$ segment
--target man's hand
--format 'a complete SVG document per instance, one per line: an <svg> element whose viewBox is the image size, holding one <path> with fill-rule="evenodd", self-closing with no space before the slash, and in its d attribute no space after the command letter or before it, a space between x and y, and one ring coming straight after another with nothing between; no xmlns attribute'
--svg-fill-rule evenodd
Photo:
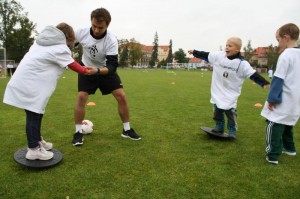
<svg viewBox="0 0 300 199"><path fill-rule="evenodd" d="M93 75L97 73L97 68L95 67L89 66L84 67L87 69L87 73L84 75Z"/></svg>
<svg viewBox="0 0 300 199"><path fill-rule="evenodd" d="M268 109L272 111L276 108L276 104L274 103L272 103L268 102Z"/></svg>

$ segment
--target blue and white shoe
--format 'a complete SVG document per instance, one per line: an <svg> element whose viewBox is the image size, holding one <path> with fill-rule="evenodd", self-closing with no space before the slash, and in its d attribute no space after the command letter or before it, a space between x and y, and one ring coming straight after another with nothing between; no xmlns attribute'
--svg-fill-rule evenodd
<svg viewBox="0 0 300 199"><path fill-rule="evenodd" d="M296 155L296 151L290 151L283 148L282 153L290 156L295 156Z"/></svg>

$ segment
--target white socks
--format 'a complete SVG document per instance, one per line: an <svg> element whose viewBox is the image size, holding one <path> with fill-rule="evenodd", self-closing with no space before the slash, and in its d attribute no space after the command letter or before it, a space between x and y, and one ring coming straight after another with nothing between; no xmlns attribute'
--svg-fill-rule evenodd
<svg viewBox="0 0 300 199"><path fill-rule="evenodd" d="M123 127L125 131L130 130L130 123L129 122L125 122L124 124L123 122ZM80 124L76 124L75 127L76 131L75 129L75 132L79 132L82 133L82 125Z"/></svg>
<svg viewBox="0 0 300 199"><path fill-rule="evenodd" d="M130 126L129 122L125 122L124 124L123 122L124 130L125 131L130 130Z"/></svg>
<svg viewBox="0 0 300 199"><path fill-rule="evenodd" d="M82 124L76 124L75 127L76 128L75 133L77 132L82 133Z"/></svg>

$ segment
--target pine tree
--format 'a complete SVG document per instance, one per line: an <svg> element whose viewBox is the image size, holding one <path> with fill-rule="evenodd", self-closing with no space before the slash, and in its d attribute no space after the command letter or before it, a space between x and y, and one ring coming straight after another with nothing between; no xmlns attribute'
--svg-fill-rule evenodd
<svg viewBox="0 0 300 199"><path fill-rule="evenodd" d="M251 56L252 58L253 50L253 49L251 45L251 40L249 40L247 45L248 46L244 47L244 52L245 52L244 56L247 61L250 62Z"/></svg>
<svg viewBox="0 0 300 199"><path fill-rule="evenodd" d="M168 55L166 61L166 63L172 63L173 61L172 45L172 40L170 40L169 46L169 50Z"/></svg>
<svg viewBox="0 0 300 199"><path fill-rule="evenodd" d="M151 67L155 66L155 65L158 61L158 35L156 31L154 38L153 47L153 49L151 57L149 64Z"/></svg>

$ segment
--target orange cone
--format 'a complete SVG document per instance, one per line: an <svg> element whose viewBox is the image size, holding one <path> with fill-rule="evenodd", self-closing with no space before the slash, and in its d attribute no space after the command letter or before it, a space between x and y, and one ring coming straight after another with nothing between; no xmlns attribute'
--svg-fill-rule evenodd
<svg viewBox="0 0 300 199"><path fill-rule="evenodd" d="M257 103L253 106L258 107L262 107L262 104L258 103Z"/></svg>
<svg viewBox="0 0 300 199"><path fill-rule="evenodd" d="M97 105L93 102L89 102L88 104L87 102L87 106L93 106Z"/></svg>

